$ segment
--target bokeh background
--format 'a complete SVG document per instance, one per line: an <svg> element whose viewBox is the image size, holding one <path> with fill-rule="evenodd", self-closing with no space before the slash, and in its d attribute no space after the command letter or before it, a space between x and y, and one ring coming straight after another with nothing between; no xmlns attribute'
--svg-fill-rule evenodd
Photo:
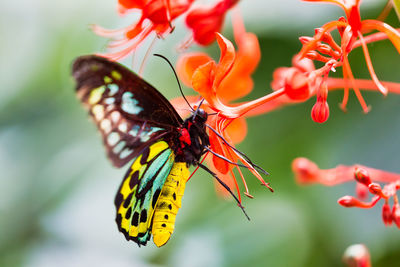
<svg viewBox="0 0 400 267"><path fill-rule="evenodd" d="M0 202L0 266L285 266L342 266L341 257L347 246L357 243L365 243L371 251L373 266L400 266L400 232L396 227L385 228L380 217L380 207L368 210L342 208L335 202L344 194L354 194L354 183L331 188L316 186L303 187L296 184L290 166L293 157L304 156L316 161L323 169L342 164L358 163L400 173L399 154L400 118L398 114L400 95L390 95L385 98L377 93L363 93L373 109L365 116L352 94L347 114L338 108L343 92L332 92L329 96L331 115L327 123L320 125L311 121L310 112L314 101L286 108L261 116L248 119L248 136L238 147L272 174L268 179L276 193L269 193L250 173L246 174L250 189L255 198L243 200L252 221L248 222L234 202L216 195L211 177L200 170L188 184L173 236L165 247L158 250L151 241L147 247L138 248L136 244L126 241L115 225L113 200L126 168L114 169L106 158L99 135L75 96L74 83L70 75L71 62L79 55L105 51L106 40L93 34L87 25L93 23L110 28L126 26L135 19L135 15L120 19L115 12L116 1L79 1L23 0L0 2ZM342 11L334 6L306 3L296 0L251 0L240 3L247 30L258 34L262 52L262 60L254 76L255 88L247 100L269 93L272 71L277 67L290 65L292 55L300 49L299 36L313 34L313 29L342 15ZM370 45L374 66L381 80L400 82L400 57L388 41ZM159 58L149 57L143 76L170 99L179 95L175 79L169 67ZM153 51L164 55L175 62L177 45L188 33L179 19L174 34L163 41L158 41ZM356 77L369 78L361 50L355 50L350 59ZM375 18L387 1L369 0L362 4L362 15L367 18ZM228 17L223 34L232 39L232 31ZM215 45L207 49L217 60L218 50ZM391 14L389 20L398 27L395 15ZM193 93L186 87L186 94ZM201 49L193 45L192 50Z"/></svg>

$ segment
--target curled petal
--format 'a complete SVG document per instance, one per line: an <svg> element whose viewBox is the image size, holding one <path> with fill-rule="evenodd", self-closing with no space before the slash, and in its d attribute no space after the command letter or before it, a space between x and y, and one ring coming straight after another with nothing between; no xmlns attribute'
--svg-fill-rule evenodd
<svg viewBox="0 0 400 267"><path fill-rule="evenodd" d="M188 86L191 86L192 80L193 75L196 69L202 65L212 61L212 60L207 54L200 52L191 52L193 53L188 53L181 56L178 60L176 69L179 76L179 77L184 84Z"/></svg>
<svg viewBox="0 0 400 267"><path fill-rule="evenodd" d="M193 89L199 93L201 95L207 100L212 99L215 94L215 92L213 92L213 87L212 85L215 67L215 62L211 61L197 68L193 74L192 79L192 85Z"/></svg>
<svg viewBox="0 0 400 267"><path fill-rule="evenodd" d="M231 69L233 65L235 58L235 50L233 44L227 39L220 34L216 32L216 38L221 51L220 59L216 70L214 82L214 87L218 87L227 74Z"/></svg>
<svg viewBox="0 0 400 267"><path fill-rule="evenodd" d="M261 55L257 37L251 33L245 33L238 38L238 51L232 68L223 80L217 90L218 95L223 101L225 103L238 99L248 94L252 89L254 84L251 75L256 68L260 60Z"/></svg>

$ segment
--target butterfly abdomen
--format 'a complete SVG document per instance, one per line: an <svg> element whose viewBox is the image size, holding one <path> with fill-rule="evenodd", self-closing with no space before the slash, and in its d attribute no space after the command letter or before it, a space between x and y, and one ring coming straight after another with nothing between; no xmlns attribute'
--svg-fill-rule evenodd
<svg viewBox="0 0 400 267"><path fill-rule="evenodd" d="M171 171L164 184L154 212L152 228L153 240L158 247L162 246L167 243L174 230L176 216L181 204L182 197L184 193L186 182L189 176L189 172L188 168L184 162L179 162L174 164Z"/></svg>

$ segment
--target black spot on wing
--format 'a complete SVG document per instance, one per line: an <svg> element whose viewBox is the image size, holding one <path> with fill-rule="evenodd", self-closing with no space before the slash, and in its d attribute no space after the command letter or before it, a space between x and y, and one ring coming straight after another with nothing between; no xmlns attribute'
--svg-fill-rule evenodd
<svg viewBox="0 0 400 267"><path fill-rule="evenodd" d="M169 211L170 210L172 210L172 205L170 203L168 206Z"/></svg>
<svg viewBox="0 0 400 267"><path fill-rule="evenodd" d="M140 222L146 222L147 220L147 212L145 209L141 211L140 218Z"/></svg>
<svg viewBox="0 0 400 267"><path fill-rule="evenodd" d="M138 170L134 172L131 177L129 183L130 189L134 189L133 188L137 183L138 185L139 172Z"/></svg>
<svg viewBox="0 0 400 267"><path fill-rule="evenodd" d="M146 147L143 151L141 155L140 163L143 165L146 164L148 156L149 156L150 151L149 147Z"/></svg>
<svg viewBox="0 0 400 267"><path fill-rule="evenodd" d="M128 196L123 204L124 209L125 208L128 208L131 202L133 196L133 192L131 192Z"/></svg>
<svg viewBox="0 0 400 267"><path fill-rule="evenodd" d="M114 203L116 207L119 207L123 201L123 195L119 192L118 192L115 198Z"/></svg>
<svg viewBox="0 0 400 267"><path fill-rule="evenodd" d="M174 192L172 196L175 201L176 199L176 193Z"/></svg>
<svg viewBox="0 0 400 267"><path fill-rule="evenodd" d="M131 225L137 227L139 224L139 214L138 212L134 212L133 216L132 217Z"/></svg>
<svg viewBox="0 0 400 267"><path fill-rule="evenodd" d="M164 218L167 220L169 219L167 218L169 218L167 214L163 216L165 217Z"/></svg>
<svg viewBox="0 0 400 267"><path fill-rule="evenodd" d="M129 220L131 216L132 212L132 209L130 208L129 207L125 215L125 219L128 219Z"/></svg>

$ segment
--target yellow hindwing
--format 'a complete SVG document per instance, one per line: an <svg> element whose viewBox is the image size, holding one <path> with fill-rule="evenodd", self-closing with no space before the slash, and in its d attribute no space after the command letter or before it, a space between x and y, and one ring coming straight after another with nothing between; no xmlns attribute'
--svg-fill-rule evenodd
<svg viewBox="0 0 400 267"><path fill-rule="evenodd" d="M160 247L167 243L173 232L177 213L181 205L181 201L184 193L186 182L190 174L186 163L182 162L178 162L173 165L172 169L165 182L163 187L154 212L152 229L153 239L154 243L159 247Z"/></svg>

